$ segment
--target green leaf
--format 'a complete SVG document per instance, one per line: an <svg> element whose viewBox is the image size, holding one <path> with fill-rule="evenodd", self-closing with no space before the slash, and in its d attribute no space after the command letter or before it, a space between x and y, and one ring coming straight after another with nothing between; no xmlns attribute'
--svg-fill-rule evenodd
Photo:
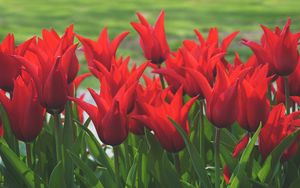
<svg viewBox="0 0 300 188"><path fill-rule="evenodd" d="M166 152L165 151L164 154L163 154L160 166L161 166L161 183L166 186L162 186L168 188L180 188L182 187L180 181L180 180L177 173L176 172L174 165L172 164L171 163L167 156Z"/></svg>
<svg viewBox="0 0 300 188"><path fill-rule="evenodd" d="M39 178L39 177L35 175L33 171L26 166L18 157L8 146L4 139L2 138L0 138L0 154L3 159L3 161L7 161L9 164L13 169L19 176L18 178L22 179L27 186L28 187L32 188L36 187L35 184L35 178ZM44 187L44 185L41 185L41 187Z"/></svg>
<svg viewBox="0 0 300 188"><path fill-rule="evenodd" d="M68 150L72 150L71 149L74 143L74 137L73 139L74 133L72 121L72 115L70 106L71 104L69 100L65 106L65 112L66 110L65 116L65 120L63 128L63 143L64 151ZM67 187L72 187L73 185L73 173L74 169L73 165L72 160L70 160L68 155L64 152L64 156L63 154L64 160L63 159L64 172L65 172L64 176L66 180L66 183Z"/></svg>
<svg viewBox="0 0 300 188"><path fill-rule="evenodd" d="M265 161L263 165L261 170L259 171L258 176L261 182L266 183L270 182L273 178L276 173L276 168L280 163L280 159L285 150L290 146L298 135L300 130L297 130L288 136L284 138L281 142L269 155Z"/></svg>
<svg viewBox="0 0 300 188"><path fill-rule="evenodd" d="M67 187L65 183L64 176L64 169L61 161L60 161L53 170L50 176L49 184L49 188L57 188L57 187L61 188L65 188ZM73 172L72 173L73 175Z"/></svg>
<svg viewBox="0 0 300 188"><path fill-rule="evenodd" d="M189 154L191 158L192 163L195 171L201 183L206 187L212 188L212 185L205 169L205 167L202 158L199 154L196 149L190 142L185 132L172 118L168 117L169 119L180 134L182 137L184 141Z"/></svg>
<svg viewBox="0 0 300 188"><path fill-rule="evenodd" d="M74 163L75 164L83 171L85 176L88 181L88 185L85 186L89 187L98 188L103 188L103 186L96 176L95 175L93 170L78 157L69 150L67 151L70 157Z"/></svg>
<svg viewBox="0 0 300 188"><path fill-rule="evenodd" d="M260 125L251 139L244 151L239 161L239 163L237 167L235 169L231 177L230 182L230 187L232 188L236 188L241 187L241 184L245 186L249 185L249 183L246 183L249 181L247 175L245 171L246 166L250 159L250 157L254 147L259 135L261 129L261 125Z"/></svg>

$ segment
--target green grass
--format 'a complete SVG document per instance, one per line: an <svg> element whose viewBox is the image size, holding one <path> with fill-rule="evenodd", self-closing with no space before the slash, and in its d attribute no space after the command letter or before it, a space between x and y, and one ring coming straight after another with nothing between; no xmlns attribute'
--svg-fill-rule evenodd
<svg viewBox="0 0 300 188"><path fill-rule="evenodd" d="M82 35L96 39L99 33L105 25L108 27L110 35L115 36L122 31L130 29L131 33L121 46L121 48L118 53L121 55L131 55L137 63L143 61L140 48L138 46L138 37L131 27L129 23L136 20L135 12L140 11L153 23L161 9L165 9L166 13L165 23L167 34L171 48L174 50L180 45L182 40L188 38L195 38L193 29L197 28L201 31L205 33L212 27L218 27L222 36L239 29L240 33L230 49L230 54L232 54L233 49L238 51L244 59L249 54L250 50L239 44L239 38L246 37L253 40L258 40L261 33L260 24L264 24L270 27L277 25L282 26L288 17L292 17L293 23L292 30L300 30L300 1L294 0L242 0L187 0L183 1L177 0L159 0L155 1L145 0L132 0L130 1L114 0L107 1L95 0L5 0L0 0L0 40L9 32L14 33L17 41L20 42L28 38L33 35L39 35L42 28L54 28L61 33L69 24L74 23L76 32ZM87 70L83 68L83 72Z"/></svg>

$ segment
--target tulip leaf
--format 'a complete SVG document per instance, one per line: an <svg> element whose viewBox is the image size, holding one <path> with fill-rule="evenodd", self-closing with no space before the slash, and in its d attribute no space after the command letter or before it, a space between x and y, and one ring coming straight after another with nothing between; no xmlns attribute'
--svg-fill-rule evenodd
<svg viewBox="0 0 300 188"><path fill-rule="evenodd" d="M88 185L85 186L89 187L98 188L103 188L103 186L96 176L95 175L93 170L78 157L73 153L69 150L67 152L70 157L74 163L75 164L84 172L85 176L86 177L88 181Z"/></svg>
<svg viewBox="0 0 300 188"><path fill-rule="evenodd" d="M243 153L239 161L239 163L235 169L231 177L230 182L230 188L236 188L241 187L241 184L243 184L243 186L248 186L249 184L250 183L246 183L249 181L245 171L246 166L250 159L250 157L254 147L259 135L261 129L261 125L260 125L253 136L243 152Z"/></svg>
<svg viewBox="0 0 300 188"><path fill-rule="evenodd" d="M70 105L71 105L70 101L68 101L65 107L65 111L66 111L65 115L65 119L63 131L63 145L65 150L69 150L72 148L74 139L73 137L74 133L73 131L72 116ZM73 165L72 160L69 159L69 156L64 153L64 160L63 165L65 170L65 176L67 187L72 187L73 181Z"/></svg>
<svg viewBox="0 0 300 188"><path fill-rule="evenodd" d="M212 184L211 183L208 175L205 169L202 158L199 154L196 149L190 142L185 132L172 118L168 117L169 119L180 134L182 137L184 141L192 162L192 164L197 175L201 183L203 183L204 187L212 188Z"/></svg>
<svg viewBox="0 0 300 188"><path fill-rule="evenodd" d="M290 147L290 146L298 135L300 130L297 130L288 136L284 138L276 148L269 154L264 163L261 170L259 171L258 176L261 182L266 183L270 182L273 178L276 173L276 165L277 167L280 163L280 160L282 155L286 149Z"/></svg>
<svg viewBox="0 0 300 188"><path fill-rule="evenodd" d="M86 143L91 155L95 161L96 161L107 169L103 174L103 177L101 177L102 182L106 185L105 183L107 182L107 186L112 187L113 187L117 184L116 183L114 172L112 166L112 164L109 158L104 150L100 144L97 139L94 135L87 127L88 126L83 126L79 123L77 123L78 127L86 133L85 140Z"/></svg>
<svg viewBox="0 0 300 188"><path fill-rule="evenodd" d="M55 167L52 172L50 176L49 184L49 188L57 188L57 187L61 188L65 188L67 187L65 183L64 176L64 170L62 162L60 161Z"/></svg>
<svg viewBox="0 0 300 188"><path fill-rule="evenodd" d="M27 187L32 188L36 187L35 183L35 179L38 178L39 178L34 172L23 163L13 151L9 148L7 144L3 138L0 138L0 154L3 159L3 161L7 162L12 169L18 174L20 179L22 179L27 186ZM44 187L44 185L40 185L40 187Z"/></svg>
<svg viewBox="0 0 300 188"><path fill-rule="evenodd" d="M160 166L161 166L161 183L166 186L162 186L164 187L175 188L180 188L182 187L180 181L178 174L176 172L174 165L172 164L171 163L167 156L166 152L163 153L165 154L163 154ZM171 180L173 181L170 181Z"/></svg>

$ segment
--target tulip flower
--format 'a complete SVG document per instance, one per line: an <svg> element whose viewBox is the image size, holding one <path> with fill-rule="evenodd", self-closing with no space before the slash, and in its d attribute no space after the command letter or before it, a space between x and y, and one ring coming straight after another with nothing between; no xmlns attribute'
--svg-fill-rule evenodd
<svg viewBox="0 0 300 188"><path fill-rule="evenodd" d="M209 59L200 59L199 61L184 47L179 49L174 58L170 56L166 61L166 68L155 69L153 72L163 75L171 89L175 93L182 84L185 93L192 97L197 96L203 99L203 93L200 87L196 84L191 84L196 81L191 75L193 74L190 71L190 70L198 72L204 75L209 81L211 85L214 79L213 72L216 62L220 61L220 55L224 54L218 54L213 56Z"/></svg>
<svg viewBox="0 0 300 188"><path fill-rule="evenodd" d="M145 75L143 75L143 76L145 83L145 88L140 85L138 85L136 92L136 101L149 104L155 106L155 105L159 105L161 103L160 94L163 92L162 87L159 78L155 78L151 79ZM133 118L129 118L129 131L137 135L143 135L144 133L144 127L146 127L144 123L143 122ZM143 109L139 105L135 105L133 110L130 114L130 116L132 116L141 115L145 113Z"/></svg>
<svg viewBox="0 0 300 188"><path fill-rule="evenodd" d="M119 35L111 42L110 41L109 36L108 38L107 28L104 28L99 36L98 40L94 41L88 38L85 38L81 36L77 35L77 37L80 41L82 43L85 56L88 63L88 65L92 73L95 71L99 71L98 65L94 63L94 61L98 61L99 62L110 72L112 59L115 58L118 47L122 41L129 33L128 31L123 32Z"/></svg>
<svg viewBox="0 0 300 188"><path fill-rule="evenodd" d="M219 36L217 28L211 28L209 31L208 36L206 41L204 37L203 36L199 31L195 29L194 32L195 32L200 43L200 48L199 46L198 50L194 50L194 56L196 57L200 57L210 59L214 56L218 55L219 54L225 54L227 53L227 49L239 32L240 31L236 31L230 34L223 39L219 45ZM226 68L230 68L230 64L227 61L223 55L220 60L222 63ZM189 45L185 44L186 48Z"/></svg>
<svg viewBox="0 0 300 188"><path fill-rule="evenodd" d="M0 45L0 68L1 66L0 73L0 89L2 89L9 92L12 92L13 88L13 84L18 75L20 75L21 70L21 66L18 61L17 61L11 56L16 55L24 56L26 51L28 47L31 43L34 38L34 37L28 40L21 44L17 47L15 46L14 35L9 33Z"/></svg>
<svg viewBox="0 0 300 188"><path fill-rule="evenodd" d="M300 64L298 64L295 71L287 77L288 81L289 96L300 96L300 86L298 83L298 82L300 79ZM276 99L277 103L285 103L285 93L284 82L283 77L278 77L278 78L276 81L277 86Z"/></svg>
<svg viewBox="0 0 300 188"><path fill-rule="evenodd" d="M25 66L25 70L31 75L35 83L37 89L40 102L42 106L46 108L48 112L53 114L62 112L66 103L68 94L68 84L72 84L73 80L74 80L78 70L78 63L75 51L77 47L77 44L70 44L70 29L68 28L65 34L60 38L60 42L56 46L57 48L55 54L53 50L52 52L51 45L47 49L44 45L45 42L50 42L48 38L51 38L52 34L43 33L45 39L39 39L37 44L32 46L32 53L27 53L25 57L15 56L16 59ZM65 44L71 45L66 47Z"/></svg>
<svg viewBox="0 0 300 188"><path fill-rule="evenodd" d="M110 87L107 82L108 81L103 80L101 84L101 91L100 95L96 94L95 90L89 89L89 91L95 101L97 106L92 105L87 103L80 99L72 98L83 110L87 112L93 122L99 137L102 142L109 145L115 146L120 144L127 138L128 134L128 124L127 115L130 111L131 107L130 101L133 101L135 96L134 94L137 84L137 82L129 86L128 84L123 85L118 91L114 97L108 95Z"/></svg>
<svg viewBox="0 0 300 188"><path fill-rule="evenodd" d="M270 103L268 100L266 95L269 83L271 78L267 78L268 70L267 64L262 67L258 67L253 70L254 72L249 74L240 82L240 86L238 90L239 96L238 98L239 102L239 111L238 115L237 120L240 126L250 132L255 132L261 121L263 124L267 120L268 114L270 110Z"/></svg>
<svg viewBox="0 0 300 188"><path fill-rule="evenodd" d="M95 101L97 106L92 105L87 103L80 99L70 98L74 101L85 111L89 114L90 117L93 122L99 137L102 142L109 145L115 146L120 144L127 138L129 130L128 120L128 116L132 111L134 107L134 103L136 96L136 90L138 83L139 78L141 77L144 71L147 66L147 62L139 67L134 66L129 72L128 65L129 59L127 59L121 63L117 61L112 60L112 66L110 72L105 68L105 66L96 61L100 69L101 74L97 75L101 83L100 90L100 96L93 89L88 89L90 93Z"/></svg>
<svg viewBox="0 0 300 188"><path fill-rule="evenodd" d="M298 120L299 112L296 112L289 115L285 115L285 107L282 103L274 107L270 113L267 121L262 128L259 137L259 146L260 154L261 152L263 158L266 159L269 154L275 149L278 144L280 144L283 139L292 133L296 130L295 123ZM298 146L297 141L296 141L288 148L287 148L283 154L282 158L283 160L287 160L295 154L296 154Z"/></svg>
<svg viewBox="0 0 300 188"><path fill-rule="evenodd" d="M151 26L141 13L138 12L137 15L140 22L141 23L136 23L132 22L131 24L135 30L139 33L140 37L140 44L143 50L145 58L150 61L154 64L160 65L161 63L165 61L170 52L165 33L164 24L164 15L165 15L164 11L161 11L160 15L158 17L154 26Z"/></svg>
<svg viewBox="0 0 300 188"><path fill-rule="evenodd" d="M232 125L236 119L238 114L238 99L237 101L238 93L238 75L243 73L237 73L230 76L227 74L225 68L221 64L217 64L217 70L216 81L213 88L210 85L208 81L204 76L200 74L194 75L194 79L198 81L194 83L197 83L202 90L206 100L207 105L206 112L207 117L216 127L221 128L226 128Z"/></svg>
<svg viewBox="0 0 300 188"><path fill-rule="evenodd" d="M141 107L145 111L145 115L138 115L133 117L143 122L149 129L153 130L156 137L164 149L170 152L177 152L183 149L185 145L183 140L181 136L172 123L168 118L170 118L177 122L187 134L189 134L188 115L189 110L197 98L197 97L192 98L185 104L183 104L183 88L181 87L175 94L173 98L169 100L171 102L166 102L166 98L162 98L160 105L153 106L149 104L145 103L140 103ZM162 95L162 97L166 97L166 95Z"/></svg>
<svg viewBox="0 0 300 188"><path fill-rule="evenodd" d="M225 181L226 184L228 185L230 183L231 173L229 167L226 165L225 164L223 171L223 177Z"/></svg>
<svg viewBox="0 0 300 188"><path fill-rule="evenodd" d="M14 85L13 96L11 100L7 98L5 94L0 93L0 101L3 105L8 115L9 120L11 129L17 139L26 142L30 142L34 140L38 136L42 129L45 112L45 109L41 106L37 97L36 90L32 81L30 81L27 83L19 76L15 81Z"/></svg>
<svg viewBox="0 0 300 188"><path fill-rule="evenodd" d="M264 35L262 39L262 44L260 45L254 42L249 41L244 39L243 43L251 48L255 54L258 64L265 64L265 63L269 64L269 68L270 70L269 75L274 74L274 73L281 76L286 76L291 74L295 69L298 63L299 54L298 50L298 46L299 34L292 34L290 30L291 19L289 18L285 26L281 31L277 27L277 30L273 32L273 31L263 25L261 26L264 32Z"/></svg>

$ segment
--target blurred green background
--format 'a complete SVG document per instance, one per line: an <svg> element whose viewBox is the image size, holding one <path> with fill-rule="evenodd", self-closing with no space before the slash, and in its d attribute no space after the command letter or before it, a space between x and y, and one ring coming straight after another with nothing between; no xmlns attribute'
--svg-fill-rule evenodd
<svg viewBox="0 0 300 188"><path fill-rule="evenodd" d="M241 32L233 43L229 52L229 56L232 56L233 49L238 51L245 60L251 51L239 43L240 39L245 37L252 40L258 40L261 34L261 30L258 24L264 24L272 28L276 25L283 26L287 18L291 17L293 22L292 27L293 31L300 30L300 0L186 0L182 1L178 0L159 0L155 1L145 0L133 0L129 1L115 0L106 1L96 0L0 0L0 41L9 32L14 33L17 42L20 42L34 35L40 35L41 28L55 28L58 32L62 33L69 24L74 23L75 27L75 31L79 34L96 39L104 26L107 26L111 37L115 37L120 32L126 30L130 30L131 34L124 40L118 53L120 55L131 55L134 62L141 63L143 60L142 52L138 45L138 35L133 30L130 25L130 21L136 21L135 11L141 11L153 24L161 9L165 9L166 13L165 22L167 37L171 47L174 51L180 45L182 40L187 38L196 39L193 29L197 28L202 32L206 34L210 27L218 27L220 32L221 37L237 30ZM81 72L86 71L86 67L82 66Z"/></svg>

